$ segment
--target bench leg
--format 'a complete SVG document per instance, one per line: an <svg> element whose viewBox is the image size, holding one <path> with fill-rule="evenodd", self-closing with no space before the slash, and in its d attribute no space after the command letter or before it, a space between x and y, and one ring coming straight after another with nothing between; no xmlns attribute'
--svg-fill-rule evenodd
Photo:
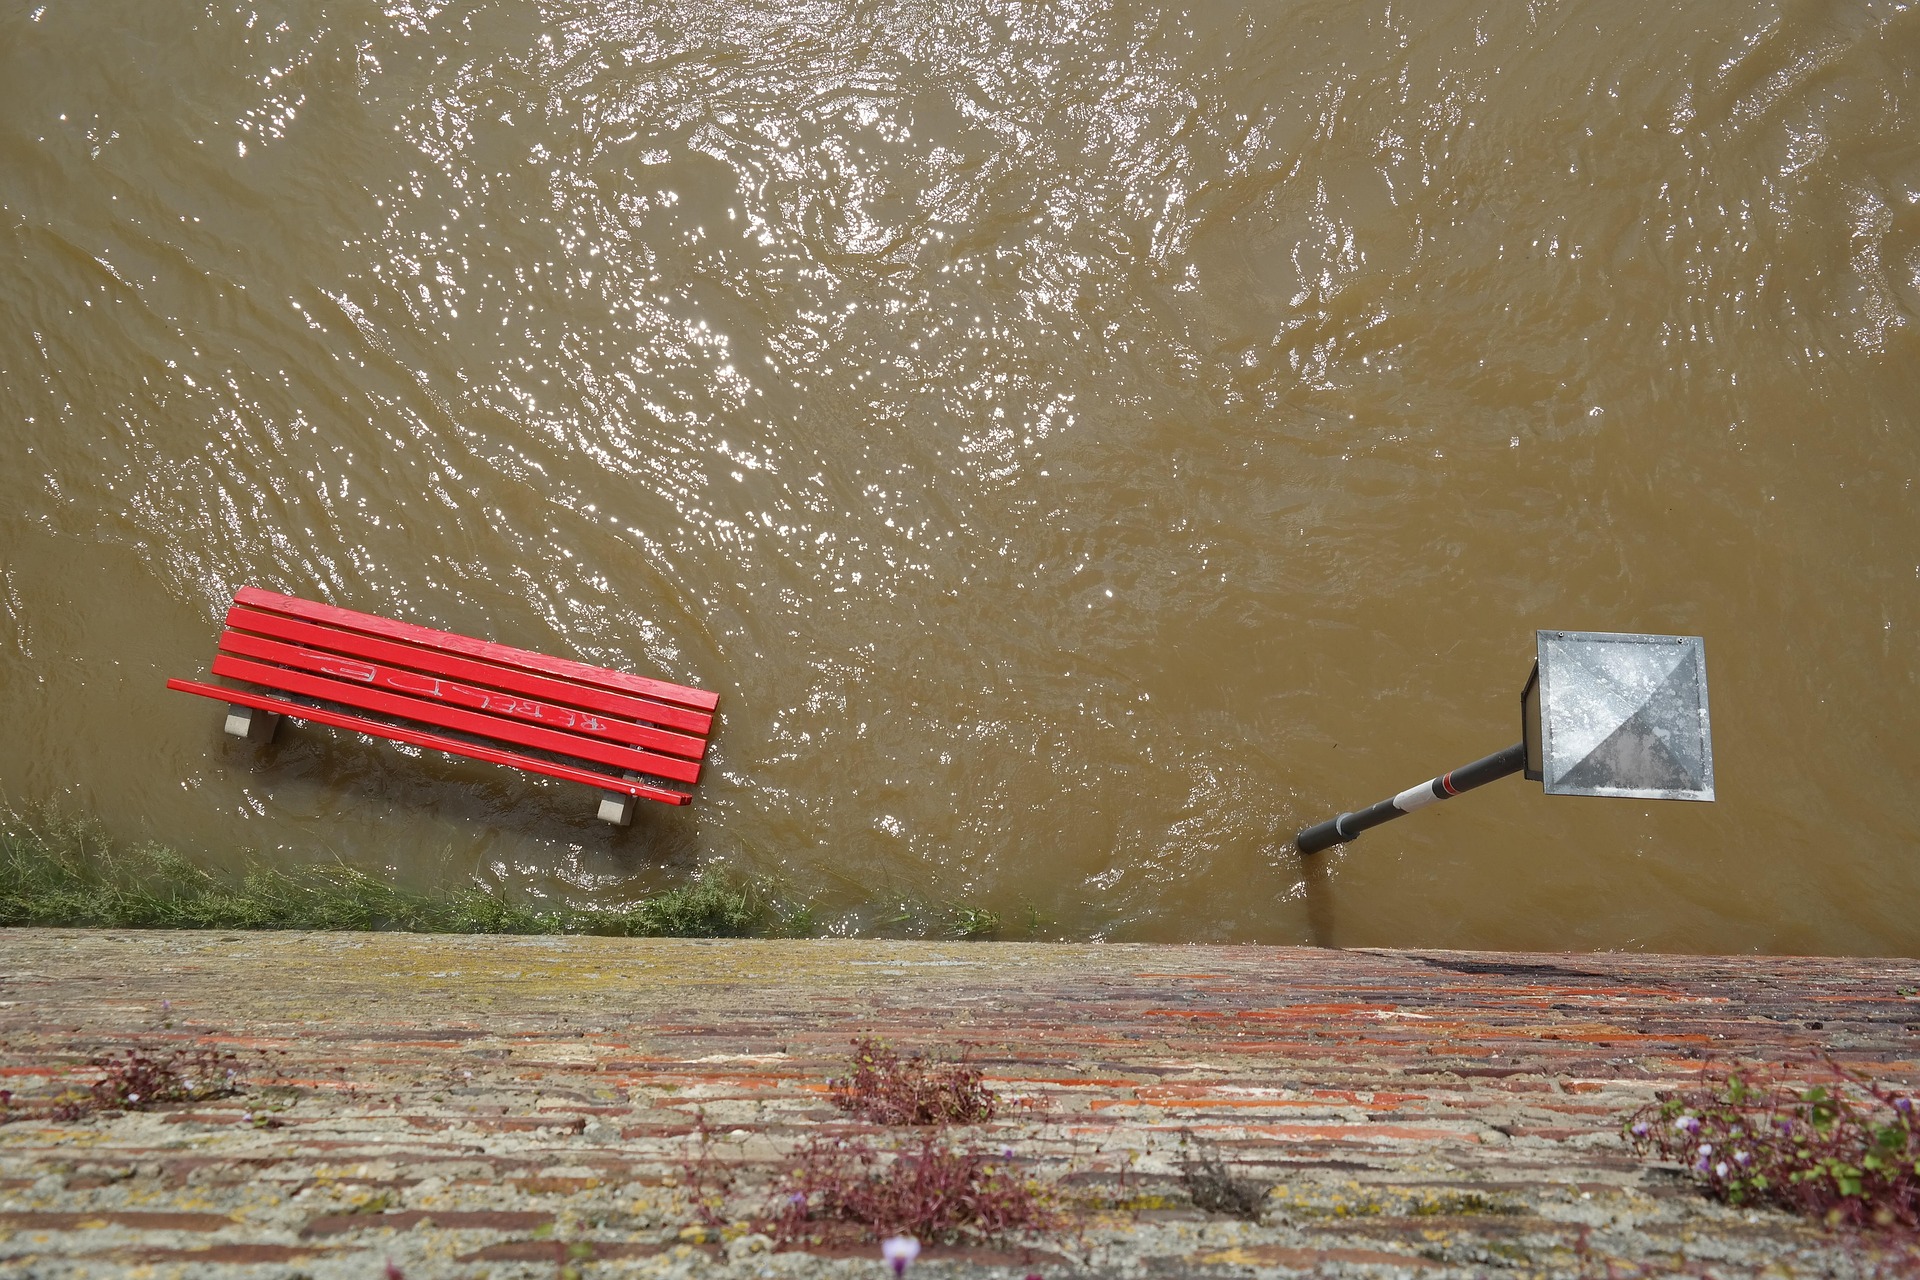
<svg viewBox="0 0 1920 1280"><path fill-rule="evenodd" d="M621 827L627 827L631 825L638 798L626 793L606 791L601 793L597 816L600 820Z"/></svg>
<svg viewBox="0 0 1920 1280"><path fill-rule="evenodd" d="M230 703L224 727L227 734L257 743L271 742L283 717L278 713Z"/></svg>
<svg viewBox="0 0 1920 1280"><path fill-rule="evenodd" d="M599 820L621 827L630 827L637 805L637 797L623 792L605 791L601 793L597 816ZM627 780L635 780L640 776L627 770L623 775Z"/></svg>

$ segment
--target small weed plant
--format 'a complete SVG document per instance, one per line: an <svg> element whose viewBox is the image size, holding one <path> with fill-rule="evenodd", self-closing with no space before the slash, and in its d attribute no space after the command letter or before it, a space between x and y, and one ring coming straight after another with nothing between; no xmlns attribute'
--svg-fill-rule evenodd
<svg viewBox="0 0 1920 1280"><path fill-rule="evenodd" d="M1698 1086L1666 1096L1635 1114L1626 1124L1626 1140L1637 1149L1685 1166L1707 1194L1732 1205L1770 1204L1839 1226L1920 1229L1920 1128L1916 1128L1913 1097L1886 1089L1830 1061L1831 1081L1798 1087L1769 1077L1730 1070L1705 1074Z"/></svg>
<svg viewBox="0 0 1920 1280"><path fill-rule="evenodd" d="M850 1074L828 1081L834 1105L859 1118L881 1125L934 1126L982 1123L992 1119L997 1109L997 1097L983 1085L982 1071L963 1062L935 1062L917 1054L904 1058L885 1041L869 1037L854 1040Z"/></svg>
<svg viewBox="0 0 1920 1280"><path fill-rule="evenodd" d="M698 1116L695 1134L695 1152L681 1161L681 1176L688 1202L703 1227L717 1233L728 1224L726 1205L735 1188L736 1179L732 1169L716 1157L713 1148L715 1134L703 1110Z"/></svg>
<svg viewBox="0 0 1920 1280"><path fill-rule="evenodd" d="M887 1154L858 1139L816 1140L797 1152L778 1189L767 1232L784 1248L816 1243L850 1232L866 1239L903 1234L922 1242L953 1242L972 1238L999 1239L1013 1234L1048 1230L1058 1224L1058 1214L1042 1189L976 1148L952 1146L932 1132L897 1151Z"/></svg>
<svg viewBox="0 0 1920 1280"><path fill-rule="evenodd" d="M1221 1213L1252 1222L1259 1222L1267 1197L1267 1185L1231 1171L1222 1159L1215 1144L1184 1133L1181 1140L1180 1180L1196 1207L1208 1213Z"/></svg>
<svg viewBox="0 0 1920 1280"><path fill-rule="evenodd" d="M816 1138L781 1158L767 1186L772 1200L750 1221L784 1249L901 1237L927 1243L984 1240L1055 1229L1061 1221L1052 1193L1012 1168L1010 1149L997 1158L976 1143L953 1141L952 1127L989 1121L998 1109L995 1096L984 1087L980 1071L962 1062L932 1061L918 1054L904 1057L883 1041L871 1037L854 1040L847 1075L828 1081L839 1109L876 1125L917 1131L909 1141L879 1145L860 1137ZM702 1114L681 1171L687 1202L704 1233L726 1228L733 1220L728 1207L738 1199L737 1167L715 1156L713 1132Z"/></svg>
<svg viewBox="0 0 1920 1280"><path fill-rule="evenodd" d="M54 1100L49 1115L59 1121L76 1121L98 1111L143 1111L167 1103L196 1102L232 1096L240 1092L238 1057L210 1049L176 1050L160 1057L139 1049L126 1049L122 1054L95 1058L89 1065L101 1073L89 1089L69 1088Z"/></svg>

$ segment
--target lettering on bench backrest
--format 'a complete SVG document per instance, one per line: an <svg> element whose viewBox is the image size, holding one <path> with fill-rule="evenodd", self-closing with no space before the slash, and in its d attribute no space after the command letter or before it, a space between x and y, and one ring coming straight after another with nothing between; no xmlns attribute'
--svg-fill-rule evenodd
<svg viewBox="0 0 1920 1280"><path fill-rule="evenodd" d="M554 705L504 694L491 694L482 692L479 708L501 714L512 715L586 732L599 732L608 729L608 723L593 715Z"/></svg>
<svg viewBox="0 0 1920 1280"><path fill-rule="evenodd" d="M386 685L399 691L414 693L433 698L444 698L444 692L441 680L436 677L400 670L390 670L387 674Z"/></svg>
<svg viewBox="0 0 1920 1280"><path fill-rule="evenodd" d="M496 713L534 719L551 719L541 713L546 709L541 703L507 694L497 694L478 691L482 694L478 705L483 709Z"/></svg>
<svg viewBox="0 0 1920 1280"><path fill-rule="evenodd" d="M323 673L365 684L374 684L379 674L379 668L375 665L351 659L328 656L318 665Z"/></svg>

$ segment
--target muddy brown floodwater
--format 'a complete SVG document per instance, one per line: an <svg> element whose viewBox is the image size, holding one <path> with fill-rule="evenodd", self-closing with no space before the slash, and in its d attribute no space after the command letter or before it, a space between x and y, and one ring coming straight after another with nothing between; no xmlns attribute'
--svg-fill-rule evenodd
<svg viewBox="0 0 1920 1280"><path fill-rule="evenodd" d="M957 904L997 910L1006 936L1532 948L1920 952L1920 519L1920 15L1910 3L928 4L3 0L0 13L0 789L14 803L53 800L212 862L345 860L427 886L476 876L524 897L614 902L679 881L707 860L776 879L832 932L938 932ZM221 737L218 707L162 688L205 669L229 594L246 582L713 688L723 697L713 762L695 805L604 828L586 790L302 727L263 751ZM1536 627L1702 634L1713 691L1717 804L1553 798L1517 779L1378 831L1307 868L1286 848L1292 830L1513 742Z"/></svg>

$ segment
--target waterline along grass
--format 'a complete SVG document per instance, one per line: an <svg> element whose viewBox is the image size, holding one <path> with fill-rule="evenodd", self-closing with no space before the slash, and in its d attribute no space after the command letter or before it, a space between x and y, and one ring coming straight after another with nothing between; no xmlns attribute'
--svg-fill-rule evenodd
<svg viewBox="0 0 1920 1280"><path fill-rule="evenodd" d="M215 875L158 844L123 847L109 840L95 823L44 809L30 816L0 807L0 926L43 926L219 929L393 930L423 932L519 934L583 933L616 936L746 937L790 934L805 915L784 914L764 889L710 868L686 885L617 908L536 910L509 900L493 889L472 885L430 892L401 888L360 870L339 864L291 870L256 865L237 879Z"/></svg>

